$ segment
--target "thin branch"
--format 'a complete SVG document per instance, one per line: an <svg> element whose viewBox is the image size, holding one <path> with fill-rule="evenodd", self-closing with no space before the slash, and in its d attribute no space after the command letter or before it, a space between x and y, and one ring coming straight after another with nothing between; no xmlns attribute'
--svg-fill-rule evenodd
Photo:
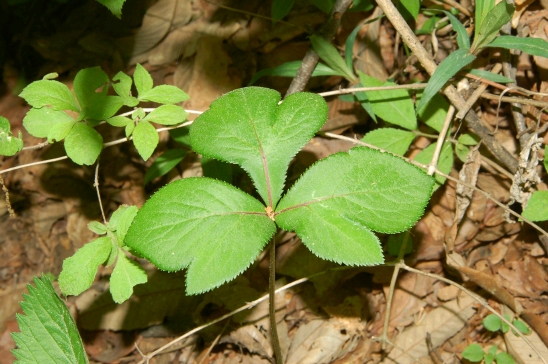
<svg viewBox="0 0 548 364"><path fill-rule="evenodd" d="M548 102L538 100L522 98L518 97L510 97L506 96L500 97L500 95L496 95L488 93L481 93L481 97L486 99L499 101L500 100L504 102L513 103L518 103L524 105L528 105L537 107L544 108L548 107Z"/></svg>
<svg viewBox="0 0 548 364"><path fill-rule="evenodd" d="M333 91L329 91L320 93L318 93L319 96L326 97L330 96L337 95L349 94L362 91L382 91L387 90L410 89L423 89L427 87L427 83L413 83L415 84L400 85L388 86L366 87L346 88Z"/></svg>
<svg viewBox="0 0 548 364"><path fill-rule="evenodd" d="M285 97L297 92L303 91L312 74L313 71L317 64L319 57L313 48L309 48L296 75L293 79L286 93ZM329 15L327 21L321 29L319 35L330 42L340 25L342 16L352 2L352 0L336 0L336 1Z"/></svg>
<svg viewBox="0 0 548 364"><path fill-rule="evenodd" d="M275 276L276 262L275 258L276 248L276 242L274 236L269 243L269 251L270 255L269 260L269 311L271 331L272 338L272 342L274 357L276 364L283 364L283 358L279 341L276 318L275 293Z"/></svg>
<svg viewBox="0 0 548 364"><path fill-rule="evenodd" d="M394 5L391 0L377 0L377 3L384 12L394 27L401 35L402 39L411 50L429 74L433 75L437 67L436 63L433 60ZM518 169L518 160L510 153L491 135L489 135L489 130L479 119L476 113L471 109L465 118L468 125L474 132L482 138L487 148L514 174ZM465 106L466 102L457 91L454 86L450 84L444 88L444 93L457 110L462 110Z"/></svg>
<svg viewBox="0 0 548 364"><path fill-rule="evenodd" d="M99 182L98 175L100 162L97 162L95 171L94 184L93 184L96 189L96 191L100 208L104 224L106 225L107 221L103 206L99 188Z"/></svg>
<svg viewBox="0 0 548 364"><path fill-rule="evenodd" d="M430 163L427 172L431 177L437 169L437 165L446 136L452 121L455 110L454 106L450 105L441 131L438 137L436 147Z"/></svg>

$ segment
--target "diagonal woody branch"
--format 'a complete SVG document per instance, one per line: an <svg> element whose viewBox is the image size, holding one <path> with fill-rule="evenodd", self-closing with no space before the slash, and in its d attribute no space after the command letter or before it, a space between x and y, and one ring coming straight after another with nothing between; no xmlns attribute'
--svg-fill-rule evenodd
<svg viewBox="0 0 548 364"><path fill-rule="evenodd" d="M424 68L431 76L435 71L437 66L394 5L391 0L377 0L377 3L384 12L405 43L417 57ZM518 166L518 162L514 156L510 153L490 134L490 130L482 123L477 115L473 110L469 110L465 118L468 126L479 136L480 136L491 153L501 161L511 173L516 173ZM453 85L447 85L443 91L449 100L458 111L466 107L466 102L463 97L459 94Z"/></svg>

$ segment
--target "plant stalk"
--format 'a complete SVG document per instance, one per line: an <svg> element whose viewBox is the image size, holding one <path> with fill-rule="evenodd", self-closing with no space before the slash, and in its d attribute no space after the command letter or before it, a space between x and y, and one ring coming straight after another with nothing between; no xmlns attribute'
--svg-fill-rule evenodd
<svg viewBox="0 0 548 364"><path fill-rule="evenodd" d="M273 237L269 244L269 257L270 255L269 264L269 311L271 331L272 341L272 345L276 364L283 364L283 359L279 342L276 320L275 291L275 250L276 246L275 241L275 237Z"/></svg>

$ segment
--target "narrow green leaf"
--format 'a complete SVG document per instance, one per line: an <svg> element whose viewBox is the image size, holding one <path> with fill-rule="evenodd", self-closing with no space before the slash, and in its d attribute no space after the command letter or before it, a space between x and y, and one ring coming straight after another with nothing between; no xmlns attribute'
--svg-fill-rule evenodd
<svg viewBox="0 0 548 364"><path fill-rule="evenodd" d="M543 221L548 220L548 190L540 190L542 191L537 191L532 194L522 214L524 218L528 219L532 221Z"/></svg>
<svg viewBox="0 0 548 364"><path fill-rule="evenodd" d="M467 49L459 49L451 54L439 64L436 70L429 81L427 86L424 91L417 108L420 111L431 99L446 83L453 76L464 67L473 61L476 57L472 54L469 53Z"/></svg>
<svg viewBox="0 0 548 364"><path fill-rule="evenodd" d="M130 138L135 128L135 124L134 123L130 123L125 126L125 132L126 138Z"/></svg>
<svg viewBox="0 0 548 364"><path fill-rule="evenodd" d="M115 267L110 278L110 291L114 301L119 304L120 304L130 298L133 293L133 287L139 284L147 283L147 275L143 268L136 262L130 259L120 250Z"/></svg>
<svg viewBox="0 0 548 364"><path fill-rule="evenodd" d="M23 120L23 125L28 132L33 136L41 138L47 137L50 130L55 124L60 123L74 122L74 119L62 111L54 110L50 108L44 107L42 108L32 108L28 111Z"/></svg>
<svg viewBox="0 0 548 364"><path fill-rule="evenodd" d="M169 149L161 155L156 158L156 159L146 172L144 179L144 183L145 185L154 179L161 176L165 175L184 159L187 153L184 149Z"/></svg>
<svg viewBox="0 0 548 364"><path fill-rule="evenodd" d="M437 167L438 170L446 174L449 174L453 165L453 153L451 143L447 142L443 146L438 160ZM437 142L430 145L418 154L415 158L416 161L427 165L431 162L435 149ZM439 175L435 173L436 183L434 191L438 189L442 185L446 182L446 178Z"/></svg>
<svg viewBox="0 0 548 364"><path fill-rule="evenodd" d="M210 290L234 278L245 270L252 262L274 233L276 229L274 222L267 217L264 205L250 196L230 185L220 181L203 177L181 179L167 185L154 194L145 204L138 213L126 236L126 244L142 256L148 259L162 270L177 271L188 267L187 280L187 294L196 294Z"/></svg>
<svg viewBox="0 0 548 364"><path fill-rule="evenodd" d="M63 140L69 133L77 122L73 120L68 122L59 122L54 124L50 129L47 136L48 142L51 143Z"/></svg>
<svg viewBox="0 0 548 364"><path fill-rule="evenodd" d="M279 203L275 217L277 224L285 230L295 231L309 249L319 257L341 263L353 265L374 265L383 263L382 250L378 239L371 230L386 233L396 233L406 230L412 226L423 213L430 196L434 179L416 167L393 155L362 147L356 147L345 153L338 153L318 162L305 172Z"/></svg>
<svg viewBox="0 0 548 364"><path fill-rule="evenodd" d="M124 127L128 125L129 124L133 123L133 120L129 118L122 116L116 116L109 118L105 121L109 124L116 127Z"/></svg>
<svg viewBox="0 0 548 364"><path fill-rule="evenodd" d="M493 41L486 45L486 47L498 47L508 49L516 49L524 52L531 55L535 56L539 56L543 57L548 58L548 43L546 40L539 38L520 38L513 36L506 36L502 36L496 37Z"/></svg>
<svg viewBox="0 0 548 364"><path fill-rule="evenodd" d="M499 317L493 314L489 314L491 315L487 315L483 320L482 323L485 329L492 332L496 332L496 331L500 330L502 321Z"/></svg>
<svg viewBox="0 0 548 364"><path fill-rule="evenodd" d="M489 44L496 38L498 33L502 26L511 20L515 9L513 5L505 1L507 0L502 0L489 11L479 26L479 30L476 34L472 47L474 53Z"/></svg>
<svg viewBox="0 0 548 364"><path fill-rule="evenodd" d="M261 77L268 76L291 77L295 77L295 76L303 61L292 61L284 63L279 66L272 68L262 70L254 74L254 75L249 83L249 87L259 80ZM320 62L318 62L311 76L311 77L322 76L345 76L337 72L328 66Z"/></svg>
<svg viewBox="0 0 548 364"><path fill-rule="evenodd" d="M417 121L412 100L407 90L384 90L380 91L369 91L365 92L375 114L390 123L411 130L417 129ZM393 86L397 84L390 82L383 82L358 71L361 83L364 87Z"/></svg>
<svg viewBox="0 0 548 364"><path fill-rule="evenodd" d="M403 156L416 136L412 132L391 128L380 128L366 134L362 139L362 141L378 147L384 150L398 155Z"/></svg>
<svg viewBox="0 0 548 364"><path fill-rule="evenodd" d="M483 358L485 353L484 352L482 348L479 344L471 344L463 350L462 354L463 358L464 358L472 362L480 362Z"/></svg>
<svg viewBox="0 0 548 364"><path fill-rule="evenodd" d="M121 11L124 3L127 0L96 0L100 3L109 9L112 13L114 15L118 18L121 19L121 15L122 15Z"/></svg>
<svg viewBox="0 0 548 364"><path fill-rule="evenodd" d="M73 161L78 164L93 165L97 159L103 147L103 137L96 131L94 129L83 123L78 122L74 125L65 139L64 143L67 156Z"/></svg>
<svg viewBox="0 0 548 364"><path fill-rule="evenodd" d="M154 127L147 121L143 120L137 124L133 133L133 141L136 148L139 154L145 161L149 159L152 154L157 146L159 142L159 138L158 133Z"/></svg>
<svg viewBox="0 0 548 364"><path fill-rule="evenodd" d="M131 95L131 87L133 82L131 78L123 72L121 71L114 76L113 81L120 81L118 82L113 82L112 85L117 94L122 98L124 105L131 107L138 106L139 100Z"/></svg>
<svg viewBox="0 0 548 364"><path fill-rule="evenodd" d="M495 0L476 0L475 7L475 31L474 38L478 38L479 30L485 18L488 13L495 5Z"/></svg>
<svg viewBox="0 0 548 364"><path fill-rule="evenodd" d="M466 30L463 24L450 12L444 10L445 15L448 17L453 27L457 34L457 44L460 49L470 49L470 39Z"/></svg>
<svg viewBox="0 0 548 364"><path fill-rule="evenodd" d="M435 25L436 27L437 24L438 28L443 25L443 23L441 24L437 23L442 19L440 17L434 16L433 16L426 21L419 30L418 30L414 32L418 35L424 34L429 35L433 32Z"/></svg>
<svg viewBox="0 0 548 364"><path fill-rule="evenodd" d="M338 50L329 42L321 37L316 35L311 35L310 40L313 48L317 53L319 57L323 60L333 69L338 73L344 75L344 77L350 81L356 81L356 77L353 72L351 68L348 67L343 59L340 55Z"/></svg>
<svg viewBox="0 0 548 364"><path fill-rule="evenodd" d="M424 107L418 111L418 115L421 120L427 125L437 131L441 133L449 108L449 104L443 95L436 93L432 98L430 102ZM422 92L417 92L417 101L422 97Z"/></svg>
<svg viewBox="0 0 548 364"><path fill-rule="evenodd" d="M135 85L137 89L139 96L151 90L153 86L153 82L152 78L146 69L139 64L137 64L133 76Z"/></svg>
<svg viewBox="0 0 548 364"><path fill-rule="evenodd" d="M174 125L182 123L188 118L188 114L182 107L174 105L162 105L151 112L142 120L152 122L164 125Z"/></svg>
<svg viewBox="0 0 548 364"><path fill-rule="evenodd" d="M468 74L469 73L479 77L495 82L500 83L511 83L516 81L501 75L488 71L476 69L475 69L468 70Z"/></svg>
<svg viewBox="0 0 548 364"><path fill-rule="evenodd" d="M80 109L73 95L66 85L54 80L40 80L31 83L23 90L19 96L25 99L28 104L35 108L39 108L50 105L55 110L71 110L76 112L80 112Z"/></svg>
<svg viewBox="0 0 548 364"><path fill-rule="evenodd" d="M353 48L356 37L359 31L364 24L364 22L360 22L353 30L347 38L345 44L345 59L348 69L353 69Z"/></svg>
<svg viewBox="0 0 548 364"><path fill-rule="evenodd" d="M168 85L161 85L153 88L146 92L139 94L139 101L150 101L159 103L164 104L174 104L179 103L185 101L189 99L189 95L176 86Z"/></svg>
<svg viewBox="0 0 548 364"><path fill-rule="evenodd" d="M12 350L13 355L17 358L16 363L23 364L31 364L35 363L46 364L87 364L88 360L76 325L63 301L58 297L49 279L44 275L40 278L34 277L35 287L28 285L29 294L23 294L25 301L20 303L25 315L17 314L17 321L21 332L12 333L12 337L17 345L16 349Z"/></svg>
<svg viewBox="0 0 548 364"><path fill-rule="evenodd" d="M287 15L288 15L291 10L292 9L294 4L294 0L275 0L272 2L271 13L271 17L275 20L279 20L283 18Z"/></svg>
<svg viewBox="0 0 548 364"><path fill-rule="evenodd" d="M287 168L291 160L302 147L326 121L328 109L323 97L309 93L297 93L289 96L278 106L281 96L277 91L256 87L248 87L229 92L213 102L208 110L197 118L191 126L190 133L192 147L198 153L227 162L238 164L249 174L263 200L270 206L274 206L279 200L284 186ZM212 140L219 141L212 144Z"/></svg>
<svg viewBox="0 0 548 364"><path fill-rule="evenodd" d="M78 295L88 289L94 281L99 265L103 264L107 259L110 253L111 247L111 239L105 236L96 239L91 242L86 244L72 256L64 260L62 271L59 276L59 285L64 295Z"/></svg>

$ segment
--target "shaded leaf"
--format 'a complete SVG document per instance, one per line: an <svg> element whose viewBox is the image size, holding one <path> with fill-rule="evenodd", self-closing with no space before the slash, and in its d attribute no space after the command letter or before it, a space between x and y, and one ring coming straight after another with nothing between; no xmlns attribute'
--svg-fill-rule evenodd
<svg viewBox="0 0 548 364"><path fill-rule="evenodd" d="M99 120L103 120L107 119L111 117L118 112L120 108L124 105L123 99L118 96L112 96L100 95L96 97L82 116L86 119Z"/></svg>
<svg viewBox="0 0 548 364"><path fill-rule="evenodd" d="M351 68L348 67L336 48L332 44L321 37L316 35L311 35L310 39L312 46L317 53L320 58L327 63L327 65L350 81L355 81L356 77L353 72Z"/></svg>
<svg viewBox="0 0 548 364"><path fill-rule="evenodd" d="M64 260L62 271L59 276L59 285L64 295L78 295L89 288L93 282L97 273L98 267L106 261L111 251L111 239L106 236L95 239L91 242L86 244L81 248L72 256Z"/></svg>
<svg viewBox="0 0 548 364"><path fill-rule="evenodd" d="M459 49L451 54L439 64L436 70L429 81L417 106L417 110L421 110L431 99L446 83L453 76L464 67L473 61L476 57L472 54L469 53L467 49Z"/></svg>
<svg viewBox="0 0 548 364"><path fill-rule="evenodd" d="M161 189L148 200L138 213L126 236L126 244L163 270L177 271L188 267L187 280L187 294L196 294L210 290L234 278L245 270L252 262L276 230L274 222L267 217L264 205L250 196L228 184L205 177L181 179L171 183Z"/></svg>
<svg viewBox="0 0 548 364"><path fill-rule="evenodd" d="M92 105L97 99L104 99L109 88L104 86L109 84L109 79L106 73L98 66L96 67L81 69L76 75L74 79L74 91L81 107L83 113L93 112ZM102 88L99 92L95 92L101 88ZM95 105L96 107L101 105Z"/></svg>
<svg viewBox="0 0 548 364"><path fill-rule="evenodd" d="M486 45L486 47L498 47L508 49L516 49L524 52L531 55L535 56L539 56L543 57L548 58L548 43L546 40L539 38L520 38L513 36L504 36L504 35L495 38L492 42Z"/></svg>
<svg viewBox="0 0 548 364"><path fill-rule="evenodd" d="M135 128L132 135L134 144L139 154L145 161L149 159L152 154L157 146L159 142L159 137L158 133L154 127L148 121L144 121L139 122Z"/></svg>
<svg viewBox="0 0 548 364"><path fill-rule="evenodd" d="M121 13L122 8L124 3L127 0L96 0L100 3L106 7L111 11L113 15L120 19L122 14Z"/></svg>
<svg viewBox="0 0 548 364"><path fill-rule="evenodd" d="M275 20L279 20L285 17L291 10L294 4L294 0L275 0L272 2L271 13L271 17Z"/></svg>
<svg viewBox="0 0 548 364"><path fill-rule="evenodd" d="M190 127L191 146L198 153L226 162L238 164L249 174L263 201L270 206L275 206L281 195L284 186L287 168L291 160L302 147L327 120L327 105L322 97L309 93L297 93L289 96L278 106L281 97L278 92L266 88L250 87L229 92L213 102L208 110L199 116Z"/></svg>
<svg viewBox="0 0 548 364"><path fill-rule="evenodd" d="M398 155L403 156L416 136L412 132L391 128L380 128L367 133L362 139L362 141L380 148L384 150Z"/></svg>
<svg viewBox="0 0 548 364"><path fill-rule="evenodd" d="M116 264L110 278L110 291L114 301L119 304L130 298L133 293L133 287L139 284L147 283L147 275L143 268L136 262L128 258L123 252L119 252Z"/></svg>
<svg viewBox="0 0 548 364"><path fill-rule="evenodd" d="M25 364L39 363L44 364L58 364L62 363L71 364L75 363L80 364L88 363L88 359L85 353L83 343L79 335L77 327L67 308L56 293L50 281L45 275L40 278L34 277L35 287L28 285L29 294L23 294L25 301L20 303L25 315L17 314L17 321L21 332L12 333L12 337L18 347L11 352L17 359L16 363Z"/></svg>
<svg viewBox="0 0 548 364"><path fill-rule="evenodd" d="M71 160L78 164L92 165L97 159L100 154L103 147L103 138L97 131L85 124L77 121L66 137L64 143L66 153Z"/></svg>
<svg viewBox="0 0 548 364"><path fill-rule="evenodd" d="M254 75L249 83L249 86L253 85L257 80L264 76L296 77L295 76L303 61L292 61L284 63L279 66L272 68L264 69L254 74ZM323 63L318 62L311 76L311 77L322 76L331 76L335 75L344 76Z"/></svg>
<svg viewBox="0 0 548 364"><path fill-rule="evenodd" d="M341 263L353 265L374 265L383 263L382 250L378 239L371 230L386 233L395 233L403 231L411 227L423 213L430 196L434 180L416 167L393 155L362 147L356 147L345 153L338 153L318 162L305 172L279 203L275 217L277 224L288 231L295 231L309 249L319 257Z"/></svg>
<svg viewBox="0 0 548 364"><path fill-rule="evenodd" d="M145 185L154 179L161 176L165 175L184 159L187 153L185 150L179 149L169 149L159 156L156 159L148 169L145 175L144 180Z"/></svg>
<svg viewBox="0 0 548 364"><path fill-rule="evenodd" d="M449 108L449 104L443 95L436 93L432 98L430 102L424 107L418 111L418 115L423 122L435 130L441 133ZM422 96L422 92L417 92L417 100Z"/></svg>

